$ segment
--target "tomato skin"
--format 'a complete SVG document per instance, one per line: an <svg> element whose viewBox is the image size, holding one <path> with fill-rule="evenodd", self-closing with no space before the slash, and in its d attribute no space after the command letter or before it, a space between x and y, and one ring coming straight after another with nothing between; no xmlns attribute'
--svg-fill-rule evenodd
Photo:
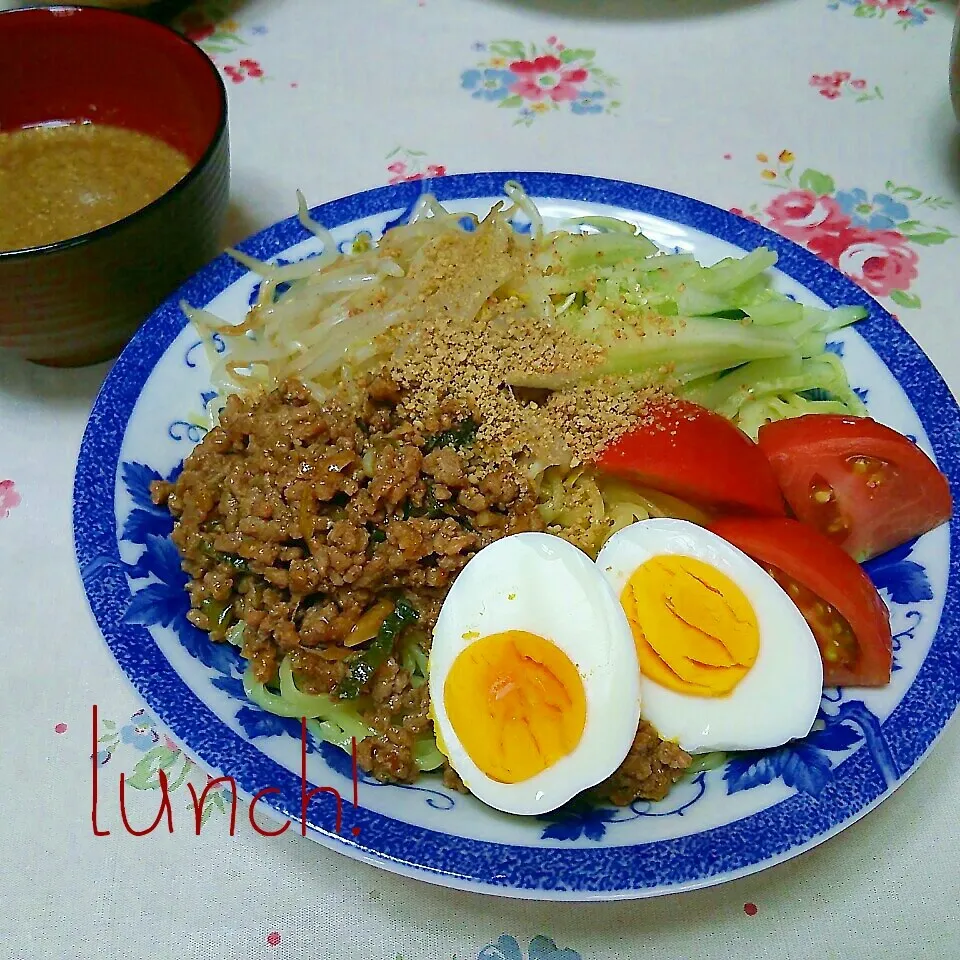
<svg viewBox="0 0 960 960"><path fill-rule="evenodd" d="M851 629L856 640L856 649L852 662L833 662L824 655L824 686L883 686L889 682L892 668L892 638L888 612L876 589L865 572L853 559L831 540L812 528L792 519L774 518L726 517L712 523L710 529L764 566L772 566L834 608ZM798 607L814 628L823 655L824 648L814 622L799 602Z"/></svg>
<svg viewBox="0 0 960 960"><path fill-rule="evenodd" d="M645 423L620 437L604 450L596 464L601 470L620 476L640 486L651 488L700 506L715 507L727 512L785 516L785 505L773 471L759 447L729 420L695 403L673 398L649 405L644 414Z"/></svg>
<svg viewBox="0 0 960 960"><path fill-rule="evenodd" d="M860 563L900 545L950 519L952 500L948 481L923 451L903 435L869 418L826 414L811 414L766 424L759 430L758 445L767 457L795 517L827 534Z"/></svg>

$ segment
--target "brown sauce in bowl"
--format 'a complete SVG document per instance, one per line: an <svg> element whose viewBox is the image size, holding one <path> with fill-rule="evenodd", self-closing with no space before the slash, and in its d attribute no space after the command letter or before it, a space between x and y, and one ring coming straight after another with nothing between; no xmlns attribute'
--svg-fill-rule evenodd
<svg viewBox="0 0 960 960"><path fill-rule="evenodd" d="M157 138L115 126L85 123L55 126L37 127L0 133L0 252L36 247L76 237L120 220L145 206L175 185L191 168L186 156Z"/></svg>

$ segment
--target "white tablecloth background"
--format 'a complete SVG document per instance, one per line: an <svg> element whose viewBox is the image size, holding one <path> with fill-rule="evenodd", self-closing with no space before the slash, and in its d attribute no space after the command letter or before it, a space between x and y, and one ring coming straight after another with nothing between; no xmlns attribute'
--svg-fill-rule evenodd
<svg viewBox="0 0 960 960"><path fill-rule="evenodd" d="M954 5L874 0L351 0L213 0L195 5L181 20L221 65L230 91L233 197L227 240L233 241L293 212L297 187L314 204L440 165L449 173L501 169L569 171L635 180L757 214L765 223L786 167L829 175L814 190L835 203L873 203L866 217L890 214L888 183L916 188L909 209L928 241L888 241L879 274L866 278L933 359L956 392L960 383L957 305L960 220L960 136L947 97L947 61ZM231 838L217 810L199 838L192 833L184 788L175 793L176 833L134 838L119 829L117 773L132 774L148 749L164 741L108 653L87 608L72 556L71 489L77 449L91 403L108 367L59 372L0 357L0 767L0 958L368 958L418 960L543 957L542 936L556 942L555 960L761 958L780 960L871 960L960 957L960 728L952 725L911 780L869 816L814 851L759 875L693 894L620 904L556 905L494 899L439 889L360 865L294 835L266 840L242 825ZM506 39L547 47L593 49L605 96L529 116L479 95L470 72L492 56L490 42ZM90 820L91 705L99 705L106 791L100 818L113 835L94 838ZM133 792L132 817L156 810L156 792ZM167 745L181 774L191 761Z"/></svg>

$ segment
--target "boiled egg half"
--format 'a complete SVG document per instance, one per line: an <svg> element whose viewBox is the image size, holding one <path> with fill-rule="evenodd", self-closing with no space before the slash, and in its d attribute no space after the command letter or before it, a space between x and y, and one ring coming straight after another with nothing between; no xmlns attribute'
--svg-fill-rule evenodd
<svg viewBox="0 0 960 960"><path fill-rule="evenodd" d="M458 575L444 602L433 634L429 674L431 707L438 744L468 789L485 804L509 813L531 815L548 812L612 774L627 756L637 731L640 712L640 675L636 648L626 616L610 585L587 555L561 538L541 533L520 533L496 541L478 552Z"/></svg>
<svg viewBox="0 0 960 960"><path fill-rule="evenodd" d="M596 563L617 594L632 629L640 667L644 718L654 725L662 738L674 740L689 753L761 749L777 746L810 733L822 695L822 660L812 632L792 600L759 565L725 540L691 522L675 519L649 519L629 525L610 538L601 551Z"/></svg>

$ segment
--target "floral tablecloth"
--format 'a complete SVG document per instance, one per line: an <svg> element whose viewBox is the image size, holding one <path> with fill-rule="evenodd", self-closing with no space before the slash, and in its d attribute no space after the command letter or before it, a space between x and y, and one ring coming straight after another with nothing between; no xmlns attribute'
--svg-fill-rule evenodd
<svg viewBox="0 0 960 960"><path fill-rule="evenodd" d="M960 220L960 134L947 93L947 59L956 5L935 0L210 0L187 7L175 24L204 48L222 70L230 95L234 193L225 241L234 241L292 212L298 187L313 204L380 184L466 171L503 169L568 171L637 181L694 196L759 220L830 261L887 305L930 354L956 393L960 380L956 335ZM913 779L865 819L812 852L761 874L705 891L641 902L555 905L495 899L442 890L355 863L290 833L272 840L245 828L228 835L229 796L208 793L200 836L192 827L190 794L207 780L188 755L160 732L109 656L88 611L72 556L71 489L76 454L89 408L108 367L58 372L0 357L0 601L4 663L0 678L0 958L308 958L567 960L615 958L951 958L960 953L960 727L951 726ZM181 829L135 838L121 828L115 783L125 773L130 820L154 815L159 769L167 774ZM91 818L91 754L107 786L94 824Z"/></svg>

